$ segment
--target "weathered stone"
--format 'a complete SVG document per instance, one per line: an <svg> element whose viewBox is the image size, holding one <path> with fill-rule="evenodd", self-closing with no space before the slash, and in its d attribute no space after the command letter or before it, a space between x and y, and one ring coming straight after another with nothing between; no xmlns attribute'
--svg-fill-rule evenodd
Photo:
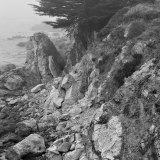
<svg viewBox="0 0 160 160"><path fill-rule="evenodd" d="M37 121L35 119L31 118L30 120L25 120L17 124L17 127L15 133L16 133L21 136L27 136L32 132L30 131L37 130Z"/></svg>
<svg viewBox="0 0 160 160"><path fill-rule="evenodd" d="M64 101L63 98L59 98L54 102L54 106L58 109L62 107L62 102Z"/></svg>
<svg viewBox="0 0 160 160"><path fill-rule="evenodd" d="M5 89L0 89L0 97L3 97L7 95L11 95L14 94L10 91Z"/></svg>
<svg viewBox="0 0 160 160"><path fill-rule="evenodd" d="M2 119L6 118L7 115L4 113L0 113L0 119Z"/></svg>
<svg viewBox="0 0 160 160"><path fill-rule="evenodd" d="M61 152L65 153L69 151L71 147L72 144L69 142L64 142L64 144L63 142L61 146L56 149L60 152Z"/></svg>
<svg viewBox="0 0 160 160"><path fill-rule="evenodd" d="M108 123L108 129L105 125L97 124L95 125L93 134L93 138L95 145L95 149L100 152L101 152L101 157L104 159L109 159L114 160L114 157L119 155L121 150L122 142L122 137L121 139L122 131L122 127L118 117L112 117Z"/></svg>
<svg viewBox="0 0 160 160"><path fill-rule="evenodd" d="M81 155L81 154L83 150L79 149L77 150L76 150L66 153L63 158L65 160L78 160Z"/></svg>
<svg viewBox="0 0 160 160"><path fill-rule="evenodd" d="M62 105L63 100L60 96L59 98L59 93L58 88L57 90L54 86L50 93L48 97L47 98L46 102L45 103L45 108L48 108L46 109L50 108L54 110L57 108L55 107L60 108Z"/></svg>
<svg viewBox="0 0 160 160"><path fill-rule="evenodd" d="M70 100L71 100L72 103L70 104L74 104L78 99L78 95L77 84L76 83L72 84L72 85L66 92L65 101Z"/></svg>
<svg viewBox="0 0 160 160"><path fill-rule="evenodd" d="M74 81L74 78L70 75L69 74L65 76L62 81L61 86L63 88L67 91L71 86Z"/></svg>
<svg viewBox="0 0 160 160"><path fill-rule="evenodd" d="M32 94L33 93L36 93L42 90L43 88L44 90L45 85L44 84L40 84L31 89Z"/></svg>
<svg viewBox="0 0 160 160"><path fill-rule="evenodd" d="M29 154L37 154L42 153L44 152L46 148L45 147L45 143L43 137L39 136L41 135L35 134L31 134L31 135L27 137L22 141L10 148L6 153L5 158L8 160L20 160L22 156Z"/></svg>
<svg viewBox="0 0 160 160"><path fill-rule="evenodd" d="M32 129L36 126L37 122L35 119L32 118L28 120L25 120L19 123L19 125L23 124L27 127L33 128Z"/></svg>
<svg viewBox="0 0 160 160"><path fill-rule="evenodd" d="M66 130L67 122L61 122L61 124L60 122L56 128L57 131L65 131Z"/></svg>
<svg viewBox="0 0 160 160"><path fill-rule="evenodd" d="M81 125L77 125L79 124L75 125L70 129L75 132L80 132L81 128Z"/></svg>
<svg viewBox="0 0 160 160"><path fill-rule="evenodd" d="M69 114L73 117L80 114L82 111L82 110L83 109L79 108L80 107L75 105L69 112Z"/></svg>
<svg viewBox="0 0 160 160"><path fill-rule="evenodd" d="M58 155L59 154L61 154L57 151L57 147L54 143L54 145L48 148L47 151L47 152L51 152Z"/></svg>
<svg viewBox="0 0 160 160"><path fill-rule="evenodd" d="M63 160L61 155L60 154L56 154L53 152L48 151L46 154L47 159L50 160Z"/></svg>
<svg viewBox="0 0 160 160"><path fill-rule="evenodd" d="M6 106L6 102L1 100L0 101L0 111Z"/></svg>
<svg viewBox="0 0 160 160"><path fill-rule="evenodd" d="M23 81L22 77L21 77L17 75L12 75L7 78L5 84L4 82L4 86L8 89L12 91L13 90L17 90L18 89L22 86L23 82Z"/></svg>
<svg viewBox="0 0 160 160"><path fill-rule="evenodd" d="M88 159L85 153L84 153L80 156L79 160L88 160Z"/></svg>
<svg viewBox="0 0 160 160"><path fill-rule="evenodd" d="M8 104L12 105L18 103L19 101L19 99L12 99L14 100L10 100Z"/></svg>
<svg viewBox="0 0 160 160"><path fill-rule="evenodd" d="M13 64L4 64L6 65L1 65L0 68L0 73L10 72L9 71L11 70L16 68L17 67Z"/></svg>

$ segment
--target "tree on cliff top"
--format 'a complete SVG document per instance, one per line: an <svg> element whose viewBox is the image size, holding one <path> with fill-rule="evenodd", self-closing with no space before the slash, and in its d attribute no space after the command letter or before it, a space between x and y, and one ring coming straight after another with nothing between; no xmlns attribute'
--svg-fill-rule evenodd
<svg viewBox="0 0 160 160"><path fill-rule="evenodd" d="M131 4L144 2L144 0L38 0L39 4L40 5L32 5L34 9L37 13L38 14L42 16L46 15L48 16L57 17L57 20L54 22L48 21L50 22L44 22L50 25L54 28L62 28L66 30L69 34L69 35L73 35L74 37L79 38L85 48L87 49L87 46L92 36L94 31L98 31L102 29L108 22L113 15L120 9ZM150 2L155 0L145 0L145 2Z"/></svg>

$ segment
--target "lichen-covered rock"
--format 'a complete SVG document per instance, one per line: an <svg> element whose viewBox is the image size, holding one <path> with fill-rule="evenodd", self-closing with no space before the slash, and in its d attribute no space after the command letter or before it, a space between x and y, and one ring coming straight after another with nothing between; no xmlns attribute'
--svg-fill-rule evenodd
<svg viewBox="0 0 160 160"><path fill-rule="evenodd" d="M35 134L31 134L31 135L27 137L23 140L9 149L6 153L5 158L8 160L20 160L22 156L24 156L28 154L37 154L42 153L44 152L46 148L45 147L45 143L43 137L39 136L41 135Z"/></svg>

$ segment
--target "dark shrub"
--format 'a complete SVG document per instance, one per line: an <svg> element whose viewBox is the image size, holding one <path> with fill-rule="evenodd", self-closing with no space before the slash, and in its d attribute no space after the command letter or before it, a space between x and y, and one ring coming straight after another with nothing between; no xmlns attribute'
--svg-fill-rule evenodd
<svg viewBox="0 0 160 160"><path fill-rule="evenodd" d="M114 79L116 83L118 88L122 86L124 83L124 78L126 78L132 75L132 73L136 71L136 67L140 64L142 59L142 55L140 54L134 54L133 56L133 60L129 62L125 63L123 67L117 71L117 73L114 78Z"/></svg>
<svg viewBox="0 0 160 160"><path fill-rule="evenodd" d="M143 22L133 22L129 28L127 38L130 39L131 39L140 35L145 31L145 26Z"/></svg>
<svg viewBox="0 0 160 160"><path fill-rule="evenodd" d="M101 74L102 73L106 70L105 69L106 63L110 56L109 55L105 55L102 57L102 61L101 59L96 66L96 68L98 68Z"/></svg>

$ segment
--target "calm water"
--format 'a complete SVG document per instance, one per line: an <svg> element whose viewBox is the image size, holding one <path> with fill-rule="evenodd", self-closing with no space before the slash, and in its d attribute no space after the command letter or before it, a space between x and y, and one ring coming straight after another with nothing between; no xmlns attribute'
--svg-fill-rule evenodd
<svg viewBox="0 0 160 160"><path fill-rule="evenodd" d="M0 65L6 64L9 63L13 63L19 66L20 64L20 66L24 64L26 55L26 49L24 48L19 47L16 45L20 42L25 42L27 41L29 36L32 36L35 32L36 31L32 31L31 28L33 25L41 23L39 21L31 20L29 21L25 20L21 20L17 21L13 20L14 21L2 21L0 24ZM13 40L8 40L8 38L10 38L13 36L19 36L18 35L27 37L25 38Z"/></svg>

